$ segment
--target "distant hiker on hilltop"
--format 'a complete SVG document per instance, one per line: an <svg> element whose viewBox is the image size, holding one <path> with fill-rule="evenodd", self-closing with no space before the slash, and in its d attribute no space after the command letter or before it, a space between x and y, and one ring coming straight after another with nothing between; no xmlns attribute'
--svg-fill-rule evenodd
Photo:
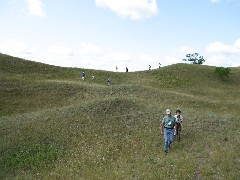
<svg viewBox="0 0 240 180"><path fill-rule="evenodd" d="M159 63L159 68L161 68L161 63Z"/></svg>
<svg viewBox="0 0 240 180"><path fill-rule="evenodd" d="M151 70L151 65L149 65L149 70Z"/></svg>
<svg viewBox="0 0 240 180"><path fill-rule="evenodd" d="M107 86L110 86L111 80L109 77L107 80Z"/></svg>
<svg viewBox="0 0 240 180"><path fill-rule="evenodd" d="M116 72L118 72L118 67L116 65Z"/></svg>
<svg viewBox="0 0 240 180"><path fill-rule="evenodd" d="M128 72L128 68L126 66L126 72Z"/></svg>
<svg viewBox="0 0 240 180"><path fill-rule="evenodd" d="M85 78L85 74L86 73L82 72L82 80L86 79Z"/></svg>
<svg viewBox="0 0 240 180"><path fill-rule="evenodd" d="M166 116L162 119L160 127L160 134L162 135L164 132L164 151L167 156L168 151L168 147L169 148L171 143L173 142L174 138L174 127L176 124L176 119L173 115L172 117L171 111L172 110L168 109L166 111Z"/></svg>

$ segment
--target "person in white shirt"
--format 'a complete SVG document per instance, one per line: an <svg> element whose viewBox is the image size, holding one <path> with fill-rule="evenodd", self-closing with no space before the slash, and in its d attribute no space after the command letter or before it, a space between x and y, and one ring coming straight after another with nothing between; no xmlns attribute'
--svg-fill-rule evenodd
<svg viewBox="0 0 240 180"><path fill-rule="evenodd" d="M181 130L181 125L183 121L183 116L181 114L181 110L179 109L176 110L176 115L174 117L176 118L176 122L178 126L179 130L180 132ZM174 135L177 135L176 125L174 128Z"/></svg>

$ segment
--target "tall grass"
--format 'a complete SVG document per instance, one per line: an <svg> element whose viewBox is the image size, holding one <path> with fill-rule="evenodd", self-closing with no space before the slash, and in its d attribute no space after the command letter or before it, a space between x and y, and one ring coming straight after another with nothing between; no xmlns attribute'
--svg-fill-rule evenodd
<svg viewBox="0 0 240 180"><path fill-rule="evenodd" d="M84 70L87 75L84 82L80 77L82 69L70 68L60 68L14 58L4 55L0 55L1 70L0 75L0 98L1 102L0 107L0 179L7 179L237 179L240 174L239 128L240 124L239 112L240 104L239 93L240 81L240 68L232 68L232 73L228 81L222 82L214 73L214 67L179 64L166 67L156 70L131 73L118 73L90 70ZM181 142L174 142L167 157L163 152L163 138L160 134L159 127L165 109L169 108L173 110L178 107L182 110L184 118ZM113 85L107 86L105 80L111 76ZM90 79L90 74L94 74L96 78L94 82Z"/></svg>

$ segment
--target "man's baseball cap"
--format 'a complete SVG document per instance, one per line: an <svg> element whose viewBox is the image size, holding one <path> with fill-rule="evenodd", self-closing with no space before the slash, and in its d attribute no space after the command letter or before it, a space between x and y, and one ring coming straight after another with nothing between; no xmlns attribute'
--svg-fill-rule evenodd
<svg viewBox="0 0 240 180"><path fill-rule="evenodd" d="M167 109L166 112L166 114L171 114L171 110L169 109Z"/></svg>

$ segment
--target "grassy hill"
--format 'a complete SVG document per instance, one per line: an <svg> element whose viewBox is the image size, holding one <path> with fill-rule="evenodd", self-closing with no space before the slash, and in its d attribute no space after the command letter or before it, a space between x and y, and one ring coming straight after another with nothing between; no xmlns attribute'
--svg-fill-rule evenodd
<svg viewBox="0 0 240 180"><path fill-rule="evenodd" d="M0 179L138 179L236 179L240 177L240 143L239 139L240 131L240 97L240 68L231 68L232 73L227 81L221 81L214 73L215 67L184 64L171 65L157 70L129 73L118 73L85 69L57 67L0 54L0 154ZM167 157L163 152L163 138L159 133L159 122L163 116L163 112L168 108L174 110L179 107L183 111L184 121L181 142L174 142ZM112 86L106 86L106 78L112 78ZM81 74L83 70L86 74L86 80L81 80ZM96 77L95 81L90 80L92 75Z"/></svg>

